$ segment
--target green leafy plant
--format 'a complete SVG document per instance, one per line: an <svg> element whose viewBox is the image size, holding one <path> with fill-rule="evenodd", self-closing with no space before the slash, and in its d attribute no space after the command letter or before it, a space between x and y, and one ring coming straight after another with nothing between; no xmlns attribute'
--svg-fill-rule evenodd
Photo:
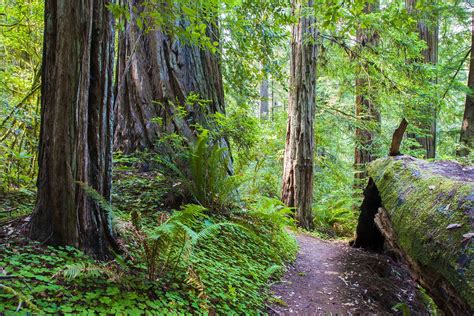
<svg viewBox="0 0 474 316"><path fill-rule="evenodd" d="M113 281L117 281L122 277L123 273L120 269L117 269L113 266L109 266L101 264L97 264L89 262L81 262L77 263L66 265L63 269L56 273L53 277L63 276L65 279L70 280L75 279L79 277L92 277L106 276L109 280Z"/></svg>
<svg viewBox="0 0 474 316"><path fill-rule="evenodd" d="M327 202L313 206L314 224L317 230L331 237L338 236L342 237L347 236L351 236L356 223L356 216L352 208L353 199L349 198L340 198L338 199L333 197L334 201L331 197Z"/></svg>
<svg viewBox="0 0 474 316"><path fill-rule="evenodd" d="M189 148L187 156L187 171L182 171L177 163L164 160L161 162L165 165L177 175L182 185L185 189L192 197L193 201L211 211L223 214L228 212L233 209L238 199L238 189L242 181L241 177L229 174L229 155L226 148L222 148L217 144L212 144L208 130L203 130L198 136L195 142Z"/></svg>

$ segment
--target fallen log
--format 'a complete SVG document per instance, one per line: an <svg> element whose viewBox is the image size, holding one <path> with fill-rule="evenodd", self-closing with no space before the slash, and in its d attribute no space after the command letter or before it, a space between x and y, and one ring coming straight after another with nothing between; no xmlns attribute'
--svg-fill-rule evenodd
<svg viewBox="0 0 474 316"><path fill-rule="evenodd" d="M406 156L399 156L379 159L371 163L368 169L370 180L365 192L355 239L352 246L380 250L382 243L406 261L414 277L429 293L440 308L449 315L474 315L474 167L465 167L453 162L429 162Z"/></svg>

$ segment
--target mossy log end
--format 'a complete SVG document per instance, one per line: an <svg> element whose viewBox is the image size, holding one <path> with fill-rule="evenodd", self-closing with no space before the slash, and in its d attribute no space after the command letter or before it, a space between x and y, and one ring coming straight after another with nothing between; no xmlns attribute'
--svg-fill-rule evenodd
<svg viewBox="0 0 474 316"><path fill-rule="evenodd" d="M384 241L386 247L398 253L408 263L415 278L431 295L440 308L450 315L474 315L474 167L465 167L453 162L429 162L406 156L381 158L371 163L368 169L370 180L365 192L354 246L377 250ZM379 230L379 235L374 230L374 226Z"/></svg>

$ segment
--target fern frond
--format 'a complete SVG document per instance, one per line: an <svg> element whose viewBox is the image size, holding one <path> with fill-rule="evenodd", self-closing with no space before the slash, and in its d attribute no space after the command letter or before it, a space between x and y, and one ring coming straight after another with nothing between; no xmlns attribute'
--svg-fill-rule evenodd
<svg viewBox="0 0 474 316"><path fill-rule="evenodd" d="M83 262L67 265L61 270L52 277L56 277L60 275L69 280L72 280L79 277L93 277L106 276L110 280L114 281L121 278L122 274L112 268L91 263Z"/></svg>
<svg viewBox="0 0 474 316"><path fill-rule="evenodd" d="M83 189L87 196L91 198L94 202L96 202L99 206L107 215L112 216L114 215L114 210L112 204L108 201L98 192L93 188L86 183L78 181L77 180L78 185Z"/></svg>
<svg viewBox="0 0 474 316"><path fill-rule="evenodd" d="M204 301L208 299L208 298L205 292L205 288L198 275L192 268L193 267L189 267L187 272L187 276L185 282L195 288L198 292L198 298L203 299ZM202 303L206 305L201 306L199 306L205 310L208 310L207 304Z"/></svg>
<svg viewBox="0 0 474 316"><path fill-rule="evenodd" d="M202 239L204 239L210 237L221 229L227 227L232 227L248 231L248 228L236 223L230 222L222 222L220 223L216 223L209 226L198 232L191 241L192 244L195 245Z"/></svg>
<svg viewBox="0 0 474 316"><path fill-rule="evenodd" d="M268 279L277 273L281 273L284 269L284 267L280 265L276 265L276 264L271 266L264 271L265 278Z"/></svg>

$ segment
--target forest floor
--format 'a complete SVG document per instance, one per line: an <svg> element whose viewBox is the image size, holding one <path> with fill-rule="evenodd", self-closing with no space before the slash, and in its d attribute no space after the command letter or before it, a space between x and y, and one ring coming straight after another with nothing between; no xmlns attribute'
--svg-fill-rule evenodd
<svg viewBox="0 0 474 316"><path fill-rule="evenodd" d="M389 313L393 314L397 311L408 310L415 314L426 314L428 309L427 297L421 290L410 276L406 266L387 255L368 252L350 247L347 242L339 241L327 241L304 234L298 234L297 238L300 248L296 261L288 270L283 279L271 287L273 297L270 301L268 311L270 315L281 315L296 314L305 315L324 314L383 313Z"/></svg>

